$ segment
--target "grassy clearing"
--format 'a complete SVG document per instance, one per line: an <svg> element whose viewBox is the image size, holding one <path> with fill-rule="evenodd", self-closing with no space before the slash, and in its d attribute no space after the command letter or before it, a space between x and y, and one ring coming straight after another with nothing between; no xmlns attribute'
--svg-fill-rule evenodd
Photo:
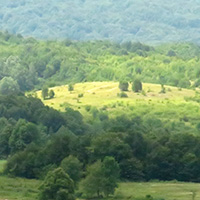
<svg viewBox="0 0 200 200"><path fill-rule="evenodd" d="M199 199L200 197L200 184L192 183L183 183L179 182L175 183L171 182L160 182L158 183L151 182L147 183L121 183L115 194L115 199L128 199L141 198L147 196L145 195L150 195L155 198L169 200L192 200L192 195L194 191L196 194L196 198L194 199Z"/></svg>
<svg viewBox="0 0 200 200"><path fill-rule="evenodd" d="M192 195L194 191L196 194L196 199L200 199L200 184L192 183L170 182L150 182L148 183L119 183L119 187L116 191L114 196L108 199L109 200L116 199L120 200L131 199L129 200L142 199L147 195L151 195L154 199L175 200L192 200ZM18 178L11 178L0 176L0 200L8 199L9 200L38 200L38 187L42 182L35 180L30 180Z"/></svg>
<svg viewBox="0 0 200 200"><path fill-rule="evenodd" d="M38 196L38 187L40 186L41 182L42 181L35 180L31 180L19 178L9 178L5 176L0 176L0 200L5 200L3 199L12 200L36 200ZM6 162L5 160L1 160L0 163L0 171L1 173Z"/></svg>
<svg viewBox="0 0 200 200"><path fill-rule="evenodd" d="M109 114L109 117L115 117L124 114L131 117L136 116L141 116L145 119L159 118L161 120L168 121L183 122L185 119L184 123L189 126L196 129L197 125L199 122L200 115L199 111L200 107L198 103L194 102L189 102L185 101L185 97L191 97L195 96L196 91L187 89L178 89L177 87L165 86L166 93L160 93L161 89L161 85L155 84L150 84L144 83L143 86L144 93L135 93L131 91L131 84L129 87L129 91L127 92L128 98L121 98L116 95L121 92L118 87L119 82L88 82L86 83L79 83L74 85L74 91L70 92L68 90L68 86L66 85L61 86L52 88L55 92L55 98L47 100L43 100L44 103L49 106L61 111L64 111L66 107L70 107L76 110L78 110L83 114L85 119L92 115L92 112L86 111L86 107L89 106L98 108L102 112ZM41 91L37 91L37 96L41 99ZM83 97L79 98L78 97L79 94L83 94Z"/></svg>
<svg viewBox="0 0 200 200"><path fill-rule="evenodd" d="M52 88L56 94L54 99L44 100L45 104L59 110L63 111L64 109L63 105L66 104L71 105L72 107L81 109L83 107L87 105L91 105L99 108L103 105L108 105L114 102L121 101L125 102L130 103L138 101L144 101L148 102L150 100L154 101L167 100L173 100L175 104L177 102L184 101L184 97L189 96L194 96L195 92L194 90L190 90L186 89L179 90L178 88L169 86L165 86L166 90L166 94L160 94L161 86L157 84L151 84L143 83L143 89L145 94L131 92L131 84L129 87L129 91L127 92L128 98L124 99L117 97L117 94L121 92L118 87L119 82L88 82L86 83L79 83L74 85L74 91L70 92L68 90L68 86L66 85L56 87ZM38 91L37 94L40 99L41 97L41 91ZM78 98L78 94L83 94L83 98Z"/></svg>
<svg viewBox="0 0 200 200"><path fill-rule="evenodd" d="M40 184L40 181L34 180L30 180L18 178L10 178L2 176L0 176L0 200L6 199L11 200L36 200L38 195L38 188Z"/></svg>

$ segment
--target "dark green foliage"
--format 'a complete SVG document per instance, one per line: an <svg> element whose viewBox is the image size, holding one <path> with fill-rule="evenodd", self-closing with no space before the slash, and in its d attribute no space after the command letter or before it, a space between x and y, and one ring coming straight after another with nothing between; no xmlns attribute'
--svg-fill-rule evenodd
<svg viewBox="0 0 200 200"><path fill-rule="evenodd" d="M19 120L13 128L13 130L9 138L9 146L11 150L12 153L15 152L24 150L27 146L28 145L33 142L38 143L40 139L39 132L39 131L36 125L32 123L28 122L27 122L23 119L19 119Z"/></svg>
<svg viewBox="0 0 200 200"><path fill-rule="evenodd" d="M107 196L110 194L114 194L115 188L117 187L117 183L119 175L119 168L118 164L113 157L105 157L103 161L104 162L99 161L88 167L87 171L87 175L85 179L83 180L81 184L84 195L85 193L88 197L92 197L96 196L99 197L102 195Z"/></svg>
<svg viewBox="0 0 200 200"><path fill-rule="evenodd" d="M74 86L71 84L69 84L68 87L68 91L73 91L74 90Z"/></svg>
<svg viewBox="0 0 200 200"><path fill-rule="evenodd" d="M128 82L122 81L120 81L119 84L119 89L122 91L128 91L128 86L129 86Z"/></svg>
<svg viewBox="0 0 200 200"><path fill-rule="evenodd" d="M19 93L20 89L19 91L19 86L17 82L10 77L4 77L0 82L0 93L3 95L8 95L15 94Z"/></svg>
<svg viewBox="0 0 200 200"><path fill-rule="evenodd" d="M45 178L45 179L41 187L40 188L40 200L75 200L74 191L74 186L73 182L68 175L69 174L66 174L62 168L58 168L53 171L50 171Z"/></svg>
<svg viewBox="0 0 200 200"><path fill-rule="evenodd" d="M136 92L142 91L142 84L140 80L137 79L133 81L132 88L133 91Z"/></svg>
<svg viewBox="0 0 200 200"><path fill-rule="evenodd" d="M80 161L75 157L71 156L64 158L61 163L61 166L64 170L70 177L74 182L74 183L78 183L81 177L82 173L82 165Z"/></svg>
<svg viewBox="0 0 200 200"><path fill-rule="evenodd" d="M119 93L116 95L121 98L128 98L128 97L127 93L123 92Z"/></svg>
<svg viewBox="0 0 200 200"><path fill-rule="evenodd" d="M48 97L49 93L48 87L43 87L42 92L42 97L44 100Z"/></svg>
<svg viewBox="0 0 200 200"><path fill-rule="evenodd" d="M54 90L50 90L49 93L49 97L50 99L54 98L55 94Z"/></svg>
<svg viewBox="0 0 200 200"><path fill-rule="evenodd" d="M164 85L162 83L161 87L161 91L158 93L162 93L162 94L166 93L166 89Z"/></svg>

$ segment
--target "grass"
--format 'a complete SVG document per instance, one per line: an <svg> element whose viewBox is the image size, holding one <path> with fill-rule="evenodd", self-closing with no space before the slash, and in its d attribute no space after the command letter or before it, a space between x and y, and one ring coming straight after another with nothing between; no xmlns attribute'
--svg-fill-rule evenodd
<svg viewBox="0 0 200 200"><path fill-rule="evenodd" d="M4 176L0 176L0 200L6 199L9 200L36 200L38 196L38 188L40 184L40 181L36 180L31 180L19 178L9 178Z"/></svg>
<svg viewBox="0 0 200 200"><path fill-rule="evenodd" d="M200 184L194 183L170 182L155 182L139 183L131 182L129 183L120 183L113 197L109 198L109 200L114 199L123 200L128 199L132 199L132 200L140 198L144 198L145 196L150 195L155 199L176 200L192 200L192 195L194 191L196 194L196 199L200 199ZM19 178L11 178L4 176L0 176L0 200L5 200L3 199L12 200L38 200L38 188L42 182L38 180L31 180ZM0 161L0 169L4 165L6 161Z"/></svg>
<svg viewBox="0 0 200 200"><path fill-rule="evenodd" d="M147 183L121 183L119 187L116 191L114 199L128 199L141 198L147 196L145 195L150 195L154 198L156 199L175 200L193 200L192 197L194 191L196 194L196 198L194 199L199 199L200 197L200 184L195 183L191 183L171 182L149 182Z"/></svg>
<svg viewBox="0 0 200 200"><path fill-rule="evenodd" d="M129 91L127 91L128 98L124 99L117 97L117 94L121 92L118 87L118 82L88 82L84 83L79 83L74 85L74 91L69 92L67 85L60 86L52 88L55 93L55 98L47 100L43 100L45 104L59 110L63 111L64 109L63 105L66 103L72 107L77 108L81 108L87 105L91 105L99 108L103 105L108 105L114 102L121 101L125 102L130 103L143 100L147 102L150 100L154 101L163 100L172 100L176 102L184 101L184 97L194 96L195 92L196 91L192 90L184 89L180 90L176 87L166 86L166 94L160 94L161 86L157 84L151 84L143 83L143 89L144 93L135 93L131 91L131 86L129 86ZM38 91L37 94L40 99L41 97L41 91ZM83 98L78 98L78 94L83 94Z"/></svg>
<svg viewBox="0 0 200 200"><path fill-rule="evenodd" d="M160 93L161 89L161 85L157 84L153 84L143 83L143 93L135 93L131 91L131 85L129 85L129 91L126 92L129 98L121 98L116 95L121 92L118 87L119 82L87 82L85 83L79 83L74 85L74 91L69 92L67 85L60 86L52 88L55 93L55 98L46 100L42 100L44 104L54 108L61 111L64 111L66 107L70 107L76 110L79 110L83 115L85 120L92 116L92 112L86 111L88 106L95 107L100 111L108 114L110 118L118 116L123 114L129 117L137 116L141 116L145 119L152 119L152 116L166 122L171 121L184 123L193 129L197 132L196 127L199 122L200 114L199 112L200 106L197 102L187 101L186 102L185 97L191 97L195 96L196 91L191 89L178 89L177 87L165 86L166 93ZM37 91L37 96L41 99L41 91ZM82 95L84 97L77 97Z"/></svg>
<svg viewBox="0 0 200 200"><path fill-rule="evenodd" d="M137 183L119 183L119 187L116 191L114 196L108 199L109 200L115 199L122 200L130 199L133 200L137 199L141 199L148 195L152 195L151 196L156 199L175 200L192 200L193 190L196 194L196 199L200 199L200 184L194 183L169 182L159 182ZM0 200L8 199L9 200L38 200L38 187L42 182L35 180L30 180L18 178L11 178L0 176Z"/></svg>

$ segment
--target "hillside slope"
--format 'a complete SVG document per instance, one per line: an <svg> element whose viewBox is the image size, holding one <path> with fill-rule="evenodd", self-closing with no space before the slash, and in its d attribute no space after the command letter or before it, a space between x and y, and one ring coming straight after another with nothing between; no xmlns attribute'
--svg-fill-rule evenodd
<svg viewBox="0 0 200 200"><path fill-rule="evenodd" d="M48 0L28 0L30 1L21 0L11 1L1 0L0 5L0 29L10 31L14 33L20 33L26 36L33 36L39 38L68 38L78 40L87 40L106 39L118 41L128 41L126 40L138 41L148 43L156 43L174 41L191 41L200 42L199 32L200 30L199 24L200 12L200 2L196 0L179 0L175 1L171 0L166 1L162 0L134 0L136 1L126 0L122 1L116 0L104 0L100 1L94 0L56 0L58 1Z"/></svg>

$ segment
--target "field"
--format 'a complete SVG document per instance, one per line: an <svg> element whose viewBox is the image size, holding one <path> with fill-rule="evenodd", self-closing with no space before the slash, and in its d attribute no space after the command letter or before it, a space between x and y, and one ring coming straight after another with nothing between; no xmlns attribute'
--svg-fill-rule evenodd
<svg viewBox="0 0 200 200"><path fill-rule="evenodd" d="M108 200L117 199L121 200L128 199L141 199L150 194L154 199L176 200L192 200L193 191L196 193L196 199L200 199L200 184L190 183L182 183L176 182L178 183L168 182L150 182L148 183L119 183L119 187L116 191L115 195ZM41 183L40 181L23 179L19 178L11 178L0 176L0 200L5 200L3 199L12 200L34 200L38 199L38 188Z"/></svg>
<svg viewBox="0 0 200 200"><path fill-rule="evenodd" d="M119 197L121 196L121 199L125 199L140 198L147 196L145 195L150 195L154 198L158 199L173 200L192 200L192 196L195 192L196 194L196 199L200 199L200 184L190 183L184 183L176 182L178 183L168 182L160 182L158 183L151 182L147 183L121 183L115 195Z"/></svg>
<svg viewBox="0 0 200 200"><path fill-rule="evenodd" d="M143 102L147 102L151 101L156 102L167 100L173 101L175 103L185 102L184 97L190 97L195 95L195 91L186 89L178 89L177 87L165 86L166 92L165 94L160 93L161 89L161 86L157 84L143 84L143 89L144 93L135 93L131 91L131 85L129 85L129 91L127 91L128 98L123 98L117 97L117 94L121 92L118 86L118 82L88 82L84 83L79 83L74 85L74 91L68 92L68 85L58 86L59 87L49 88L54 90L55 94L55 98L51 99L43 100L44 103L49 106L61 111L64 111L64 105L70 106L76 109L82 110L86 105L94 106L98 108L102 108L104 106L109 106L113 103L121 101L129 103ZM37 91L37 96L42 99L41 95L41 91ZM82 93L83 97L77 97Z"/></svg>
<svg viewBox="0 0 200 200"><path fill-rule="evenodd" d="M52 99L43 100L44 104L54 108L58 110L63 111L68 107L78 110L82 113L85 119L90 116L92 116L92 108L96 108L100 111L109 115L109 117L115 117L123 114L132 117L137 116L141 116L146 119L152 119L152 116L160 120L165 121L170 121L179 122L185 120L184 122L188 127L195 128L199 122L200 115L199 111L200 107L198 103L194 101L187 101L184 99L193 97L199 92L198 90L188 89L180 89L176 87L165 86L166 93L160 93L161 89L161 85L155 84L151 84L143 83L143 93L135 93L131 91L131 85L129 85L129 91L127 92L128 98L121 98L116 95L121 92L118 87L118 82L88 82L86 83L79 83L74 85L74 91L69 92L67 85L51 88L49 89L53 89L55 93L55 97ZM41 91L37 91L37 96L41 99ZM81 95L81 93L83 97L77 97Z"/></svg>
<svg viewBox="0 0 200 200"><path fill-rule="evenodd" d="M150 195L154 198L158 199L173 200L192 200L192 196L195 192L196 196L196 199L200 198L200 184L194 183L169 182L157 182L137 183L131 182L133 183L120 183L113 197L109 198L109 200L116 199L122 200L127 199L137 199L143 198L148 195ZM38 188L42 181L35 180L31 180L19 178L11 178L4 176L0 176L0 200L34 200L38 199ZM2 169L6 161L0 161L0 169Z"/></svg>

